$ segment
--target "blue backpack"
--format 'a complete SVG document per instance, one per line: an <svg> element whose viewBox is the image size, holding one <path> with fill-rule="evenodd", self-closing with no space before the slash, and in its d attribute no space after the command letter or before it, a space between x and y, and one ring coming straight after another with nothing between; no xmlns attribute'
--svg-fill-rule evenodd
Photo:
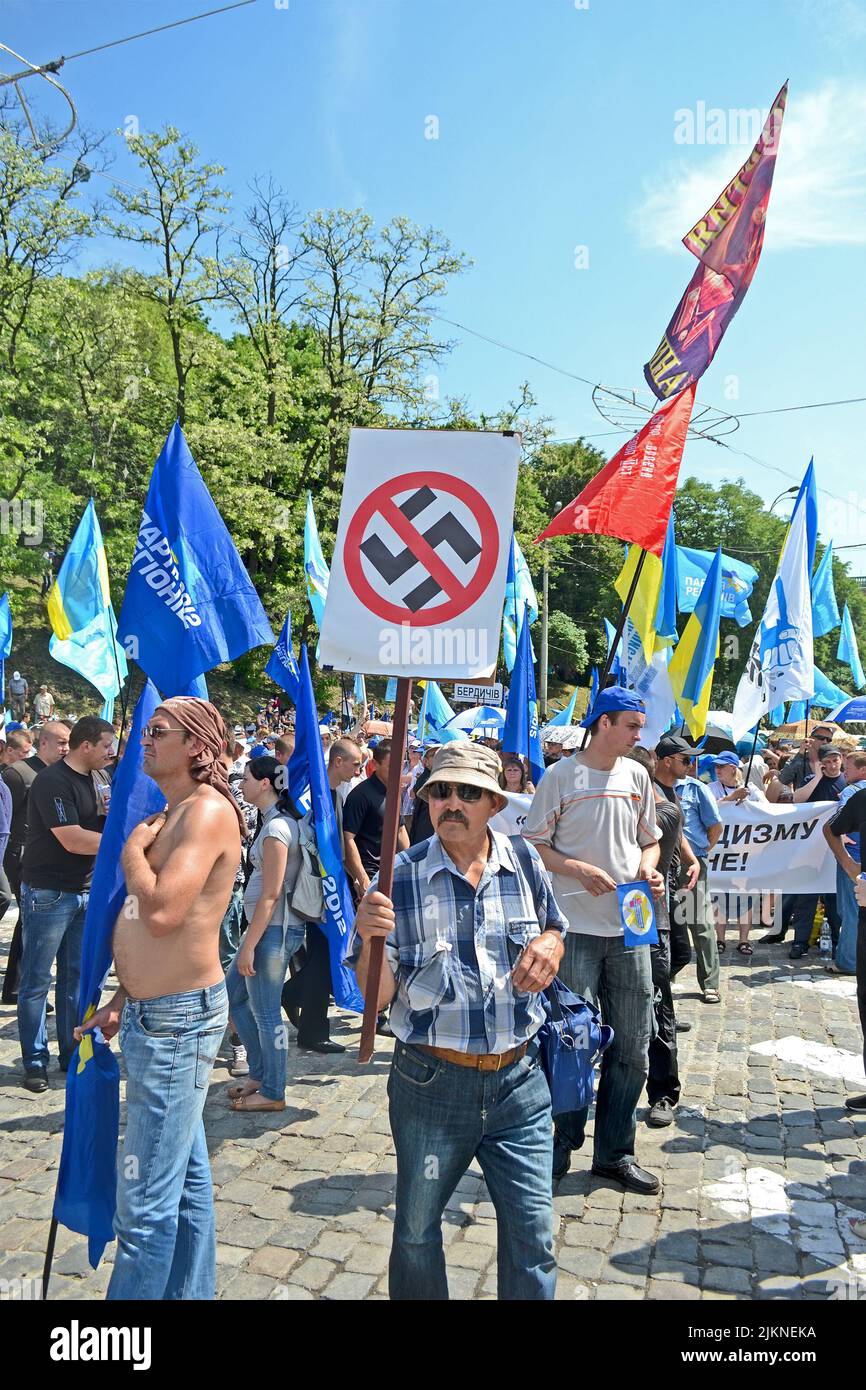
<svg viewBox="0 0 866 1390"><path fill-rule="evenodd" d="M602 1022L600 1011L582 997L572 993L556 977L541 998L547 1019L538 1033L541 1049L541 1059L551 1094L552 1115L584 1109L592 1103L594 1091L594 1065L614 1039L613 1027ZM528 882L533 885L534 877L529 849L521 836L511 836L511 841Z"/></svg>

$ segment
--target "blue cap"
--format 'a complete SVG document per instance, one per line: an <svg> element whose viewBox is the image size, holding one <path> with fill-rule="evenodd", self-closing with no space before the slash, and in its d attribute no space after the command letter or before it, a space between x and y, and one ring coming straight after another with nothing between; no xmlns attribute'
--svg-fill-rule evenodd
<svg viewBox="0 0 866 1390"><path fill-rule="evenodd" d="M24 727L22 723L18 721L10 721L5 727L7 733L20 730Z"/></svg>
<svg viewBox="0 0 866 1390"><path fill-rule="evenodd" d="M368 747L372 749L377 747L380 741L381 736L377 735L372 735L368 740Z"/></svg>
<svg viewBox="0 0 866 1390"><path fill-rule="evenodd" d="M646 712L645 703L633 692L622 686L614 685L599 692L593 705L587 715L580 723L580 727L589 728L602 716L622 711Z"/></svg>
<svg viewBox="0 0 866 1390"><path fill-rule="evenodd" d="M713 762L717 765L729 765L739 768L740 764L740 759L736 753L728 750L713 756Z"/></svg>
<svg viewBox="0 0 866 1390"><path fill-rule="evenodd" d="M257 743L250 751L250 759L266 756L269 756L269 751L265 744L261 743Z"/></svg>

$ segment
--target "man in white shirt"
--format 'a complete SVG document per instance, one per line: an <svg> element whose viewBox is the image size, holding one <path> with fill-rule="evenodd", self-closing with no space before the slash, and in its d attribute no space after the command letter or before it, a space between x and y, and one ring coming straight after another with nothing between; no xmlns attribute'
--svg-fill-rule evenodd
<svg viewBox="0 0 866 1390"><path fill-rule="evenodd" d="M560 977L571 991L597 1000L605 1022L614 1027L614 1041L603 1057L596 1103L593 1172L618 1182L627 1190L649 1195L658 1191L658 1179L635 1164L636 1108L646 1080L652 1023L652 977L649 945L626 948L617 885L645 879L656 895L664 891L664 881L657 869L659 850L654 794L646 768L624 756L637 744L645 719L645 704L632 692L616 685L601 691L582 726L590 728L589 746L547 768L534 797L524 831L552 875L555 897L569 923ZM571 1150L582 1146L588 1108L556 1117L553 1176L557 1179L568 1171Z"/></svg>

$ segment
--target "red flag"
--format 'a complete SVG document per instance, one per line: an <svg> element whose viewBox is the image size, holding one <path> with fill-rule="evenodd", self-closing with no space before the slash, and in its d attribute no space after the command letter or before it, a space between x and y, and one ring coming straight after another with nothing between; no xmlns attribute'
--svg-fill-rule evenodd
<svg viewBox="0 0 866 1390"><path fill-rule="evenodd" d="M735 315L755 273L762 250L766 218L787 95L787 83L777 95L752 154L703 218L682 238L685 245L701 262L675 311L658 348L644 368L644 376L658 399L665 399L699 379L709 365L726 330Z"/></svg>
<svg viewBox="0 0 866 1390"><path fill-rule="evenodd" d="M610 460L571 503L558 512L537 540L560 535L587 533L616 537L661 556L663 549L684 446L697 386L693 384L660 407L625 446Z"/></svg>

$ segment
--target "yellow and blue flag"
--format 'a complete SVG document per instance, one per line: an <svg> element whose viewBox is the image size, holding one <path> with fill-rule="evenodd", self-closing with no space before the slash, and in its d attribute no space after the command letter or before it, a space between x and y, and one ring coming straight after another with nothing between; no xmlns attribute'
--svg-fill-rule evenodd
<svg viewBox="0 0 866 1390"><path fill-rule="evenodd" d="M108 570L103 541L94 503L91 498L79 523L48 597L47 606L53 634L49 642L49 652L54 659L74 670L97 688L105 701L111 701L118 694L128 672L125 650L116 640L117 624L111 601Z"/></svg>
<svg viewBox="0 0 866 1390"><path fill-rule="evenodd" d="M639 635L646 662L651 662L654 651L672 641L657 634L656 623L662 586L663 569L661 557L650 551L644 552L635 544L629 548L622 570L613 585L625 605L642 553L646 555L628 612L629 618L635 630Z"/></svg>
<svg viewBox="0 0 866 1390"><path fill-rule="evenodd" d="M708 573L699 598L670 661L668 676L680 710L693 738L700 738L705 734L716 657L718 653L722 587L722 554L719 548Z"/></svg>
<svg viewBox="0 0 866 1390"><path fill-rule="evenodd" d="M97 1031L85 1034L72 1057L66 1078L66 1108L62 1150L53 1213L59 1223L87 1237L90 1263L95 1269L106 1244L114 1238L113 1224L116 1188L116 1158L119 1122L119 1067L112 1050ZM160 694L148 680L135 709L126 749L114 776L109 810L94 868L83 935L78 1020L82 1022L99 1007L101 990L111 965L113 928L126 903L126 888L120 862L121 850L132 829L147 817L165 808L165 798L154 781L144 773L141 732L160 703Z"/></svg>
<svg viewBox="0 0 866 1390"><path fill-rule="evenodd" d="M323 555L316 521L314 513L311 495L308 491L304 533L304 565L308 596L317 625L321 629L328 589L330 572Z"/></svg>
<svg viewBox="0 0 866 1390"><path fill-rule="evenodd" d="M429 679L418 683L423 689L423 694L416 732L417 739L421 741L441 736L446 726L454 717L454 712L443 695L437 681Z"/></svg>
<svg viewBox="0 0 866 1390"><path fill-rule="evenodd" d="M174 423L152 472L118 625L118 634L126 649L165 696L188 691L196 677L222 663L235 659L254 647L274 644L274 636L260 601L221 516L194 461L179 423Z"/></svg>

